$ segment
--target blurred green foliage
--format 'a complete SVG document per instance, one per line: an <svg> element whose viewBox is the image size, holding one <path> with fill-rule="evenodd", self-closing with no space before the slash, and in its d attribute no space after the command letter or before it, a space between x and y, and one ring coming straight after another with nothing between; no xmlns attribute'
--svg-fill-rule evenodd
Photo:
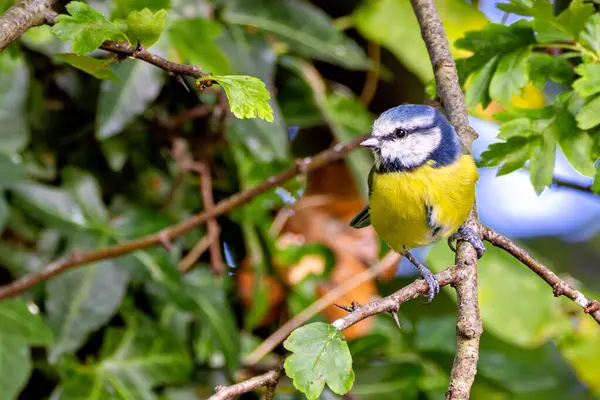
<svg viewBox="0 0 600 400"><path fill-rule="evenodd" d="M248 0L108 0L68 3L54 26L34 27L0 56L0 279L6 284L75 251L100 249L158 231L202 210L196 176L184 168L174 152L174 142L184 138L192 158L211 165L216 200L253 186L292 165L295 159L367 132L377 112L403 101L419 99L434 75L409 0L347 1L344 16L324 2ZM221 244L231 274L212 275L207 254L201 257L190 272L180 274L179 262L207 232L203 227L173 241L171 252L156 247L66 271L19 297L0 301L0 399L147 399L180 400L210 397L216 385L232 384L245 356L281 323L260 324L269 309L269 289L260 278L274 275L274 260L289 265L310 254L326 259L324 270L286 288L283 317L295 316L315 300L315 286L330 276L337 255L321 243L302 243L281 251L271 230L274 210L295 201L307 190L305 178L297 178L220 218ZM461 0L440 0L437 4L450 39L469 107L502 104L500 141L483 154L483 166L502 165L499 174L511 173L527 164L537 192L551 183L556 145L560 147L578 172L597 178L593 189L600 191L600 178L593 165L599 154L600 98L600 16L591 4L576 0L556 18L551 3L540 0L513 0L499 8L532 19L507 26L491 24L475 6ZM479 269L481 310L485 330L472 399L599 399L600 334L593 321L567 300L555 300L546 284L512 258L496 249L488 249ZM455 350L455 293L447 287L433 305L410 302L400 309L401 332L388 314L374 317L370 334L348 341L320 315L293 333L283 346L294 353L287 361L286 371L294 380L281 380L276 398L291 399L312 398L340 398L349 388L358 399L443 399ZM217 88L189 92L155 66L133 59L120 60L96 49L107 39L142 45L174 62L197 64L225 89L227 100ZM418 88L418 93L404 93L391 83L380 83L385 93L396 93L367 107L359 94L365 74L390 70L409 88ZM544 108L518 108L513 101L529 83L539 89L558 84L561 94ZM349 168L363 197L371 161L367 152L359 149L348 157ZM255 277L250 310L242 307L236 270L245 259ZM428 262L437 272L453 263L453 256L442 242L431 251ZM363 49L367 40L383 46L388 64L377 65ZM409 280L398 278L379 286L381 293L390 293ZM297 135L286 129L293 124L302 128ZM0 2L0 11L11 5L11 0Z"/></svg>

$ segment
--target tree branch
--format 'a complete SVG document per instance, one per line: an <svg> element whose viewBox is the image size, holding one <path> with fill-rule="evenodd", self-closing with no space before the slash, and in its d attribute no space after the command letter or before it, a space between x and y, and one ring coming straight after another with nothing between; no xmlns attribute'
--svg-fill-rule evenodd
<svg viewBox="0 0 600 400"><path fill-rule="evenodd" d="M585 313L588 313L600 325L600 304L597 300L591 299L587 299L582 293L575 289L549 269L537 260L532 257L523 249L510 239L488 227L483 227L483 238L495 246L504 250L531 269L535 273L543 279L552 287L554 295L557 297L562 295L570 299L583 308Z"/></svg>
<svg viewBox="0 0 600 400"><path fill-rule="evenodd" d="M452 369L446 399L460 400L469 399L471 387L475 379L477 363L479 356L479 343L483 328L478 304L477 281L477 255L474 248L466 242L460 242L457 248L456 259L457 279L453 282L457 292L457 350ZM445 32L433 0L411 0L433 67L438 95L451 123L460 137L466 150L470 153L473 141L479 136L469 125L468 114L462 90L459 84L456 66L450 52ZM481 237L476 204L465 224Z"/></svg>
<svg viewBox="0 0 600 400"><path fill-rule="evenodd" d="M267 393L273 393L276 386L283 373L283 365L281 365L275 369L249 379L234 385L228 386L220 386L216 388L216 393L207 400L224 400L233 398L242 394L250 392L261 387L267 387Z"/></svg>
<svg viewBox="0 0 600 400"><path fill-rule="evenodd" d="M211 238L209 247L211 267L214 273L220 274L225 271L225 265L222 258L219 235L219 227L216 218L210 218L207 222L207 236ZM203 204L205 209L211 209L214 205L211 171L207 163L200 163L197 169L200 176L200 190Z"/></svg>
<svg viewBox="0 0 600 400"><path fill-rule="evenodd" d="M16 40L30 28L35 26L39 26L45 24L48 18L52 18L53 13L52 8L57 0L20 0L9 8L4 14L0 15L0 53L14 41Z"/></svg>
<svg viewBox="0 0 600 400"><path fill-rule="evenodd" d="M382 313L397 313L401 305L424 294L428 293L429 287L425 280L419 279L388 296L363 305L353 305L352 311L332 323L337 329L344 330L372 316ZM208 399L210 400L225 400L254 390L260 387L269 385L272 381L270 378L276 373L276 369L243 382L227 387L221 387L217 389L217 393ZM440 287L455 283L459 271L458 266L452 266L436 275ZM387 256L377 265L381 266L399 260L400 256L393 252L389 252ZM248 384L251 380L253 384Z"/></svg>
<svg viewBox="0 0 600 400"><path fill-rule="evenodd" d="M199 226L212 218L228 213L233 209L247 203L261 194L280 185L298 175L318 169L328 164L341 159L349 152L357 147L366 136L362 136L353 140L335 145L311 158L307 157L296 161L294 166L249 189L237 193L219 202L212 208L195 215L177 224L150 235L99 250L93 251L73 251L69 256L51 263L40 270L26 275L6 285L0 287L0 299L3 299L16 296L31 288L37 284L72 268L104 259L117 257L146 248L160 245L173 238L182 235Z"/></svg>

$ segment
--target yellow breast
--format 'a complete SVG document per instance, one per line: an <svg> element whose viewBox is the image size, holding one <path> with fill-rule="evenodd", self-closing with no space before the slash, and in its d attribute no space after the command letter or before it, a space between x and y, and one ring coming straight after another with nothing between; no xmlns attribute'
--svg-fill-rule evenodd
<svg viewBox="0 0 600 400"><path fill-rule="evenodd" d="M471 156L463 155L454 164L434 169L430 163L409 172L398 172L382 174L373 174L371 187L370 206L371 222L374 228L386 243L396 251L424 246L448 237L466 220L475 200L475 184L478 178L477 169Z"/></svg>

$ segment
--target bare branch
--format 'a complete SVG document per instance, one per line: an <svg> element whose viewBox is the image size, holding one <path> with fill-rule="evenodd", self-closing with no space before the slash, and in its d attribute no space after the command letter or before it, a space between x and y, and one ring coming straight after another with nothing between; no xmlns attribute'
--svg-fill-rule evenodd
<svg viewBox="0 0 600 400"><path fill-rule="evenodd" d="M53 13L52 8L57 0L20 0L8 9L4 14L0 15L0 52L2 51L26 32L29 28L45 24L48 18L52 18Z"/></svg>
<svg viewBox="0 0 600 400"><path fill-rule="evenodd" d="M91 251L77 251L66 257L50 264L38 271L26 275L6 285L0 287L0 299L3 299L16 296L31 288L37 284L72 268L104 259L118 257L142 249L160 245L165 241L184 234L199 226L212 218L228 213L233 209L247 203L261 194L278 186L300 174L315 170L343 158L347 153L356 148L366 136L362 136L347 142L338 144L312 157L297 160L294 166L249 189L237 193L219 202L212 208L189 218L177 224L150 235L99 250Z"/></svg>
<svg viewBox="0 0 600 400"><path fill-rule="evenodd" d="M469 399L470 389L474 381L479 353L479 343L483 328L478 304L477 281L477 255L475 249L467 242L460 242L457 248L456 258L457 278L454 283L457 293L457 350L452 369L446 399ZM433 0L410 0L421 28L421 33L428 50L435 76L438 95L451 123L457 131L466 150L470 153L473 141L479 136L469 125L468 114L462 90L459 84L456 66L450 52L445 32ZM475 204L472 211L465 224L481 237Z"/></svg>
<svg viewBox="0 0 600 400"><path fill-rule="evenodd" d="M222 258L221 253L219 234L219 227L216 218L210 218L207 222L207 231L208 235L211 239L209 247L211 267L214 273L222 274L225 270L225 265ZM207 163L200 163L197 169L200 176L200 187L201 195L205 210L206 209L211 209L214 205L211 171Z"/></svg>
<svg viewBox="0 0 600 400"><path fill-rule="evenodd" d="M506 251L528 267L535 273L543 279L552 287L554 295L557 297L562 295L570 299L583 308L594 320L600 324L600 304L597 300L591 299L587 299L582 293L575 289L549 269L537 260L532 257L523 249L510 239L488 227L483 227L483 233L484 239L496 246Z"/></svg>
<svg viewBox="0 0 600 400"><path fill-rule="evenodd" d="M276 387L279 380L283 374L283 367L282 365L277 368L234 385L217 387L216 389L216 393L207 400L224 400L233 398L242 394L250 392L261 387L267 387L268 389L267 394L270 388ZM270 392L274 392L272 388Z"/></svg>

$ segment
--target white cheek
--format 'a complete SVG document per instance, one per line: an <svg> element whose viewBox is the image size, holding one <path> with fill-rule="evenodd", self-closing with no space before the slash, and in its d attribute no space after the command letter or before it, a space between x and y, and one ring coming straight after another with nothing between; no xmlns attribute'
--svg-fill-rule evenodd
<svg viewBox="0 0 600 400"><path fill-rule="evenodd" d="M407 167L414 167L422 164L426 162L431 154L439 145L441 141L441 133L439 128L427 135L416 134L410 135L404 139L400 140L395 140L387 144L381 149L381 154L384 159L397 159Z"/></svg>

